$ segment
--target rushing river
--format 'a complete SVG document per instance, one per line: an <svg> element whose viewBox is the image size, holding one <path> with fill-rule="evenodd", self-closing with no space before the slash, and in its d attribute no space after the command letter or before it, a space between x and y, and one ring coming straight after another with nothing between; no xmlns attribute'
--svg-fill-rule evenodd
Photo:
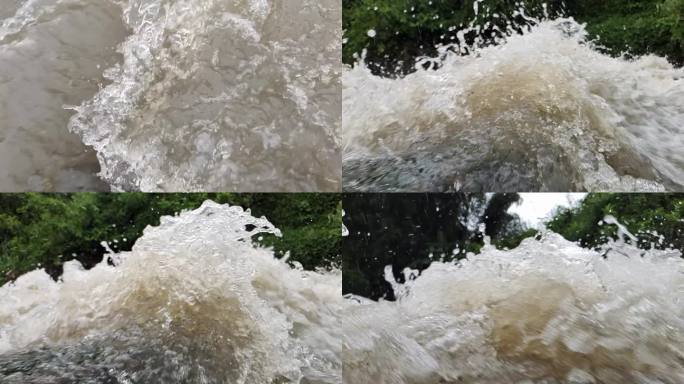
<svg viewBox="0 0 684 384"><path fill-rule="evenodd" d="M51 191L97 190L189 191L194 190L307 191L330 191L339 189L341 176L340 138L339 133L341 106L341 3L336 0L0 0L0 191L46 190Z"/></svg>
<svg viewBox="0 0 684 384"><path fill-rule="evenodd" d="M344 189L350 191L606 191L635 191L684 190L684 69L674 67L661 57L647 56L632 60L601 54L587 37L584 27L571 19L537 21L521 34L511 32L492 46L440 47L443 56L438 70L423 70L398 78L375 77L362 63L346 70L343 76L343 141ZM449 49L471 52L467 55L448 54Z"/></svg>
<svg viewBox="0 0 684 384"><path fill-rule="evenodd" d="M505 252L486 245L482 252L457 263L435 262L418 277L401 285L394 281L390 269L386 278L392 284L398 300L374 302L360 297L353 298L354 307L344 312L344 382L350 384L428 384L451 383L488 384L607 384L622 383L675 384L684 382L684 262L679 251L643 251L622 242L612 243L600 252L581 248L553 233L547 233L540 239L527 239L516 249Z"/></svg>
<svg viewBox="0 0 684 384"><path fill-rule="evenodd" d="M259 233L280 234L265 218L257 219L241 209L206 202L201 208L175 217L163 217L160 227L148 227L131 251L108 255L102 263L87 272L75 261L67 263L61 281L55 282L42 270L32 271L0 289L0 381L7 384L70 383L150 384L155 383L329 384L341 382L341 339L338 321L340 309L347 304L341 296L341 272L309 272L294 268L275 258L270 250L254 246L250 237Z"/></svg>

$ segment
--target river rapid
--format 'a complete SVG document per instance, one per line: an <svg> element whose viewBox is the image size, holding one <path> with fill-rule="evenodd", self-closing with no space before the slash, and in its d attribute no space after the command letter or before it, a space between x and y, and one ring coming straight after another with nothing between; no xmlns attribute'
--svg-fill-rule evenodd
<svg viewBox="0 0 684 384"><path fill-rule="evenodd" d="M487 244L479 255L470 254L462 261L450 263L435 261L423 272L405 270L406 284L396 283L389 266L385 278L393 287L397 302L373 301L360 297L349 297L354 306L343 315L344 341L344 384L437 384L441 383L498 384L612 384L616 383L675 384L684 381L684 310L681 304L684 297L684 260L678 250L640 250L624 241L610 243L601 250L584 249L554 233L547 232L538 238L528 238L514 250L498 250ZM618 223L613 218L607 218L606 223ZM621 227L621 235L632 236Z"/></svg>
<svg viewBox="0 0 684 384"><path fill-rule="evenodd" d="M470 46L440 46L440 58L419 60L416 72L395 78L374 76L362 61L343 73L343 143L344 189L348 191L389 191L424 192L459 191L492 192L527 191L558 192L579 191L641 191L684 190L684 93L684 69L674 67L663 57L647 56L630 60L601 53L594 42L588 40L585 26L569 18L535 20L527 18L529 26L498 32L502 35L491 44L476 43ZM492 31L477 24L462 33ZM421 65L430 61L435 69L424 69Z"/></svg>
<svg viewBox="0 0 684 384"><path fill-rule="evenodd" d="M66 262L60 281L54 281L42 270L33 271L0 288L0 378L8 384L69 383L154 383L331 384L341 382L341 339L338 321L340 309L347 305L341 294L341 273L337 271L303 271L275 258L271 250L255 246L250 238L255 235L280 232L264 218L255 218L239 207L222 206L209 201L196 210L171 217L162 217L159 227L148 227L130 252L111 253L96 267L85 271L77 261Z"/></svg>
<svg viewBox="0 0 684 384"><path fill-rule="evenodd" d="M341 9L340 1L231 0L0 0L0 191L144 190L149 191L338 191L341 177L340 139Z"/></svg>

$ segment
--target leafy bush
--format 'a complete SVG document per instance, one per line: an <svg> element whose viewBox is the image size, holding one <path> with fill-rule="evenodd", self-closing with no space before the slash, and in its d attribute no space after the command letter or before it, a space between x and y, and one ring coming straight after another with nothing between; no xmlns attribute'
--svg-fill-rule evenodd
<svg viewBox="0 0 684 384"><path fill-rule="evenodd" d="M639 240L638 246L645 248L674 248L684 251L684 194L624 194L598 193L589 195L577 207L560 209L546 225L549 229L562 235L569 240L579 242L581 246L593 248L605 243L608 239L617 237L617 227L613 225L598 225L607 215L611 215L628 228Z"/></svg>
<svg viewBox="0 0 684 384"><path fill-rule="evenodd" d="M583 2L577 16L581 20L587 22L588 31L605 47L607 52L618 55L625 53L629 56L638 56L648 54L656 54L667 58L672 62L678 65L684 65L684 41L683 37L684 25L684 0L652 1L622 1L613 0L604 2Z"/></svg>

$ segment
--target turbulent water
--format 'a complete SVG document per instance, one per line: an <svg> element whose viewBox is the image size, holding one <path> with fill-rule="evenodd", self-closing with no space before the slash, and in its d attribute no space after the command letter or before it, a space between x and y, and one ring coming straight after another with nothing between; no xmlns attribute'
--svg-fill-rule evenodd
<svg viewBox="0 0 684 384"><path fill-rule="evenodd" d="M240 208L206 202L200 209L173 217L163 217L160 226L147 228L130 252L111 254L100 264L87 272L76 262L67 262L62 280L55 283L42 269L29 273L0 289L0 380L4 383L224 383L260 384L269 383L339 383L341 379L341 345L337 318L343 303L340 272L309 272L290 267L274 257L269 249L254 247L249 236L259 233L280 233L265 219L256 219Z"/></svg>
<svg viewBox="0 0 684 384"><path fill-rule="evenodd" d="M421 70L397 79L375 77L361 63L343 73L343 139L344 189L352 191L523 191L637 191L684 190L684 68L675 68L663 58L651 56L630 60L603 55L587 40L584 28L573 20L563 18L538 22L522 34L513 33L495 45L479 48L470 46L471 55L446 54L448 46L440 48L446 55L438 70Z"/></svg>
<svg viewBox="0 0 684 384"><path fill-rule="evenodd" d="M401 285L389 278L399 299L395 302L373 302L357 297L355 308L345 311L344 319L343 372L345 383L426 384L451 383L586 384L611 383L675 384L684 382L684 261L678 251L642 251L625 244L612 244L608 253L583 249L550 232L542 239L526 239L516 250L500 251L488 246L482 252L456 264L435 262L417 278Z"/></svg>
<svg viewBox="0 0 684 384"><path fill-rule="evenodd" d="M335 0L86 0L0 0L0 169L0 190L57 190L102 189L160 191L218 190L283 191L336 190L340 187L341 169L339 128L341 108L340 81L341 4Z"/></svg>

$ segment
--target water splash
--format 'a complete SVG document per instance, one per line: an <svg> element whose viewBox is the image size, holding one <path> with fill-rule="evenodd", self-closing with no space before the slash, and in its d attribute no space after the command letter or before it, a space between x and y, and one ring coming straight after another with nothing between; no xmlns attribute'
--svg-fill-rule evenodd
<svg viewBox="0 0 684 384"><path fill-rule="evenodd" d="M588 39L584 26L568 18L539 21L530 18L521 13L531 25L518 30L498 31L492 46L477 37L472 44L438 47L441 57L438 70L419 70L402 78L393 79L374 76L362 63L343 73L343 144L344 184L346 190L425 191L501 191L520 190L553 191L651 191L684 189L684 156L680 149L684 143L684 69L674 67L663 58L648 55L632 61L599 53ZM468 29L481 34L491 30L477 24Z"/></svg>
<svg viewBox="0 0 684 384"><path fill-rule="evenodd" d="M0 169L0 188L4 190L87 190L102 189L158 191L229 190L271 191L337 191L341 180L340 136L340 79L341 3L333 0L295 2L283 0L32 0L9 5L0 26L0 94L7 102L0 105L0 147L8 160L20 158L18 169ZM98 184L97 172L108 185ZM2 11L9 0L0 0Z"/></svg>
<svg viewBox="0 0 684 384"><path fill-rule="evenodd" d="M375 302L357 297L349 301L356 306L344 312L344 382L357 384L372 383L398 384L471 383L662 383L675 384L684 381L684 313L681 304L684 287L684 259L679 251L667 250L644 251L620 240L606 245L607 252L584 249L554 233L547 232L538 239L527 239L516 249L504 252L489 246L480 254L455 263L435 262L418 277L402 285L393 280L398 302Z"/></svg>
<svg viewBox="0 0 684 384"><path fill-rule="evenodd" d="M104 178L117 189L166 190L231 190L288 191L337 190L340 175L338 126L339 118L339 33L336 29L341 11L339 3L331 0L302 2L251 0L232 2L213 0L177 0L170 2L154 0L131 0L124 8L124 20L133 33L120 48L124 58L123 65L108 69L106 76L114 82L89 101L78 107L69 127L97 150Z"/></svg>
<svg viewBox="0 0 684 384"><path fill-rule="evenodd" d="M271 250L255 247L250 236L259 233L280 234L265 218L258 219L238 207L223 206L207 201L197 210L174 217L162 217L160 226L147 228L130 252L107 255L102 263L87 272L75 261L66 263L61 281L55 282L42 270L32 271L0 289L0 375L5 383L33 383L66 380L82 382L142 383L339 383L341 373L340 349L337 315L342 305L340 272L310 272L292 268L282 261L275 259Z"/></svg>
<svg viewBox="0 0 684 384"><path fill-rule="evenodd" d="M348 230L344 224L344 221L342 224L341 232L343 237L345 237L349 235L349 231ZM342 211L342 217L346 216L345 215L345 211L343 209Z"/></svg>
<svg viewBox="0 0 684 384"><path fill-rule="evenodd" d="M120 6L109 0L28 0L24 1L0 0L0 125L0 190L4 192L48 191L106 191L107 187L96 175L100 168L94 152L82 143L78 136L69 132L67 126L71 112L64 109L64 105L76 105L94 96L107 81L102 75L103 69L115 64L121 58L114 48L125 38L126 31L122 23Z"/></svg>

